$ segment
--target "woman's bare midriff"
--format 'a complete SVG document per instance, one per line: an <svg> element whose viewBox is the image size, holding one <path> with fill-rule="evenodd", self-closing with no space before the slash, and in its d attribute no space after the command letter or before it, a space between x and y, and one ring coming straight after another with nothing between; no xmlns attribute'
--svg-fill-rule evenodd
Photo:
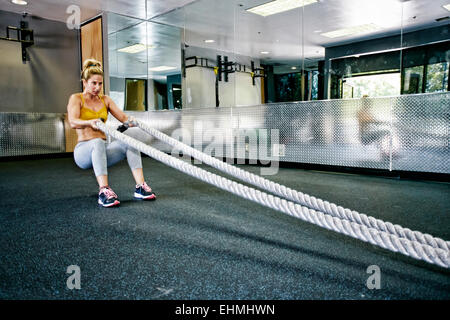
<svg viewBox="0 0 450 320"><path fill-rule="evenodd" d="M91 140L97 138L101 138L105 140L106 140L106 136L103 132L98 130L94 130L93 128L87 127L86 128L80 129L76 129L76 130L78 137L78 142Z"/></svg>

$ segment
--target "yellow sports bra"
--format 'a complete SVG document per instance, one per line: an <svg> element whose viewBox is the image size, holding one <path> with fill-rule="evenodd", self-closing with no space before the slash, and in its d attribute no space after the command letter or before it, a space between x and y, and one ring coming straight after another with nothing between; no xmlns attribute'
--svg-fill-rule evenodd
<svg viewBox="0 0 450 320"><path fill-rule="evenodd" d="M83 120L87 120L103 118L105 122L106 121L108 116L108 110L104 101L102 97L100 95L99 97L103 103L104 107L97 112L91 109L86 107L82 92L80 95L82 102L82 106L80 112L80 119Z"/></svg>

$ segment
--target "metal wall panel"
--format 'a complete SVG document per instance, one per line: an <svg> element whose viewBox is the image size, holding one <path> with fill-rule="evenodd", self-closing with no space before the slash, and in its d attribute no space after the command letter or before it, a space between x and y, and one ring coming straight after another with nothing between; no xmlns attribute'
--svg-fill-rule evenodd
<svg viewBox="0 0 450 320"><path fill-rule="evenodd" d="M388 159L383 157L379 146L375 143L362 144L358 114L362 107L362 101L357 99L349 100L330 100L307 102L292 103L281 105L268 105L265 119L267 128L280 128L280 144L285 145L285 156L279 158L282 161L343 166L382 169L389 169ZM381 127L390 125L390 99L382 99L371 99L374 104L372 114L379 122Z"/></svg>
<svg viewBox="0 0 450 320"><path fill-rule="evenodd" d="M397 170L450 173L450 93L438 93L436 94L423 94L404 96L393 98L393 119L392 132L393 142L392 169Z"/></svg>
<svg viewBox="0 0 450 320"><path fill-rule="evenodd" d="M126 112L151 126L173 137L207 153L219 157L258 160L275 160L304 163L364 168L441 173L450 173L450 92L429 94L407 95L396 97L370 98L342 100L329 100L289 103L283 103L227 108L208 108L138 112ZM63 114L0 113L0 156L64 152L64 137ZM176 155L178 151L136 128L131 128L124 133L159 149ZM107 125L115 129L120 123L110 115Z"/></svg>
<svg viewBox="0 0 450 320"><path fill-rule="evenodd" d="M0 156L14 156L65 152L64 114L44 113L0 113Z"/></svg>

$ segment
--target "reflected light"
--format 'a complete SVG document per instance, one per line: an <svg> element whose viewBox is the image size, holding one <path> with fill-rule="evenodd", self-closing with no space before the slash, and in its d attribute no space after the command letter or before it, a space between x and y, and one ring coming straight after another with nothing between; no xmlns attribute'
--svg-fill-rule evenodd
<svg viewBox="0 0 450 320"><path fill-rule="evenodd" d="M450 2L449 4L443 5L443 7L449 11L450 11Z"/></svg>
<svg viewBox="0 0 450 320"><path fill-rule="evenodd" d="M157 67L153 67L148 69L149 71L158 72L167 71L176 69L176 67L166 66L159 66Z"/></svg>
<svg viewBox="0 0 450 320"><path fill-rule="evenodd" d="M11 2L18 5L27 5L27 1L19 0L12 0Z"/></svg>
<svg viewBox="0 0 450 320"><path fill-rule="evenodd" d="M119 52L130 53L132 54L144 51L145 50L148 48L152 48L155 46L151 45L147 45L140 43L139 44L135 44L130 46L119 49L118 50Z"/></svg>
<svg viewBox="0 0 450 320"><path fill-rule="evenodd" d="M324 33L321 33L321 35L330 38L334 38L346 36L351 35L366 33L374 31L377 31L382 29L381 27L372 23L368 24L365 24L336 30Z"/></svg>
<svg viewBox="0 0 450 320"><path fill-rule="evenodd" d="M275 14L290 10L311 4L317 2L317 0L275 0L266 3L246 10L246 11L263 16L264 17Z"/></svg>

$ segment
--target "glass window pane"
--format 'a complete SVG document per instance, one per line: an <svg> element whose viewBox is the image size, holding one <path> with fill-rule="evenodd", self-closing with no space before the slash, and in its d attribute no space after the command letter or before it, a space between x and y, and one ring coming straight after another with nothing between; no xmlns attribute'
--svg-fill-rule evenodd
<svg viewBox="0 0 450 320"><path fill-rule="evenodd" d="M393 73L370 75L353 77L349 78L345 78L345 85L351 88L352 96L343 98L360 98L366 95L371 97L394 96L399 95L400 91L400 74L399 72ZM346 89L347 91L350 89Z"/></svg>
<svg viewBox="0 0 450 320"><path fill-rule="evenodd" d="M417 66L415 67L405 68L404 71L403 89L402 94L415 94L420 93L422 92L422 88L424 71L424 66Z"/></svg>
<svg viewBox="0 0 450 320"><path fill-rule="evenodd" d="M439 63L427 65L426 83L425 92L442 92L447 91L448 85L449 62L442 62L444 63Z"/></svg>

